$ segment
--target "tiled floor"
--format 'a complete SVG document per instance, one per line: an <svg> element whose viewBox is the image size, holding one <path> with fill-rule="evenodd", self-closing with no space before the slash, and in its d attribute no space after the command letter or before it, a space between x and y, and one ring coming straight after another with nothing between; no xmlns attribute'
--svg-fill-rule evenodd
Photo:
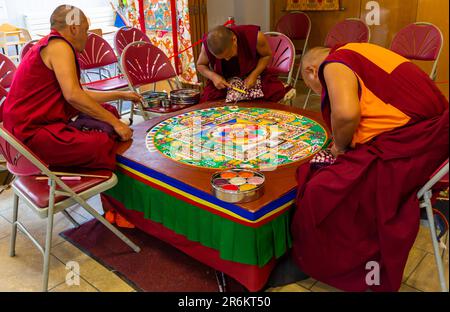
<svg viewBox="0 0 450 312"><path fill-rule="evenodd" d="M58 292L131 292L135 290L113 273L60 237L59 233L72 227L62 214L58 214L55 219L49 286L51 291ZM0 291L41 291L42 258L40 253L24 235L18 234L16 252L16 257L9 257L9 247L11 226L10 222L12 213L12 193L10 189L0 194ZM407 292L428 291L440 291L428 229L421 228L415 244L412 250L405 270L405 274L401 291ZM45 222L26 207L20 205L19 212L19 218L30 230L41 243L44 239ZM337 290L320 282L310 279L298 283L279 288L268 290L275 292L333 292ZM65 281L68 271L65 264L70 261L76 261L80 266L80 286L68 286ZM76 220L81 223L86 222L89 218L87 213L78 208L73 208L71 211ZM295 101L294 106L303 107L305 89L300 87L300 94ZM319 110L320 105L318 96L313 96L308 108L312 110ZM448 268L448 252L443 265ZM448 269L446 274L448 285Z"/></svg>

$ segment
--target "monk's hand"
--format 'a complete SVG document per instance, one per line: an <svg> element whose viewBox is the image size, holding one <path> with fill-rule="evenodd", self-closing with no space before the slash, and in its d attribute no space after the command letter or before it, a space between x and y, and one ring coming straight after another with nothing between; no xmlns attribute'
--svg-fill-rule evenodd
<svg viewBox="0 0 450 312"><path fill-rule="evenodd" d="M244 85L246 90L248 90L252 88L256 85L257 79L258 77L251 74L244 80Z"/></svg>
<svg viewBox="0 0 450 312"><path fill-rule="evenodd" d="M212 81L215 87L219 90L225 89L227 88L231 88L231 86L223 77L219 75L215 75L212 79Z"/></svg>
<svg viewBox="0 0 450 312"><path fill-rule="evenodd" d="M121 94L121 99L127 101L131 101L135 103L141 102L143 99L143 97L139 94L135 92L129 91L123 91Z"/></svg>
<svg viewBox="0 0 450 312"><path fill-rule="evenodd" d="M127 125L123 123L120 121L119 121L114 125L114 129L115 131L119 136L122 141L127 141L131 139L133 134L133 130Z"/></svg>
<svg viewBox="0 0 450 312"><path fill-rule="evenodd" d="M335 144L331 147L331 153L332 153L334 157L339 157L337 156L342 155L346 153L346 151L344 150L339 149Z"/></svg>

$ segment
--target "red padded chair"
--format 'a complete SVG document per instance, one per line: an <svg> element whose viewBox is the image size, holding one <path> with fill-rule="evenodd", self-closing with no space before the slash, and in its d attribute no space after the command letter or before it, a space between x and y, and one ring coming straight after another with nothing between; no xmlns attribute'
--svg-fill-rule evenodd
<svg viewBox="0 0 450 312"><path fill-rule="evenodd" d="M20 60L22 61L25 56L29 51L38 41L39 40L34 40L30 41L24 45L20 53Z"/></svg>
<svg viewBox="0 0 450 312"><path fill-rule="evenodd" d="M325 40L324 47L332 48L338 45L343 45L349 43L369 43L371 35L370 28L362 20L355 18L349 18L345 20L338 23L329 31Z"/></svg>
<svg viewBox="0 0 450 312"><path fill-rule="evenodd" d="M116 33L114 37L114 43L116 52L119 57L121 56L123 51L129 44L134 42L141 41L151 43L151 42L147 35L139 29L131 27L125 26L119 29Z"/></svg>
<svg viewBox="0 0 450 312"><path fill-rule="evenodd" d="M4 88L0 86L0 123L4 122L3 121L3 103L5 100L8 93Z"/></svg>
<svg viewBox="0 0 450 312"><path fill-rule="evenodd" d="M272 52L272 60L267 69L268 72L279 75L287 76L287 85L292 85L292 77L294 68L295 60L295 47L291 40L285 35L281 33L275 32L266 32L265 35L266 37ZM285 99L285 101L289 101L292 105L292 99L296 96L294 91L289 98Z"/></svg>
<svg viewBox="0 0 450 312"><path fill-rule="evenodd" d="M296 50L296 59L300 59L305 54L311 30L311 21L308 15L302 12L293 12L283 16L278 22L275 29L276 31L284 34L288 37L294 42L300 40L304 41L304 45L302 49ZM297 83L299 77L300 71L300 64L294 80L293 86L295 87Z"/></svg>
<svg viewBox="0 0 450 312"><path fill-rule="evenodd" d="M172 90L174 89L169 79L174 79L178 90L181 86L178 76L167 56L157 47L147 42L140 41L129 44L122 53L121 62L121 67L128 80L130 89L139 92L138 89L146 85L153 84L160 81L168 81ZM147 120L150 114L144 109L144 103L138 103L140 114ZM131 119L133 118L134 110L133 108L131 111Z"/></svg>
<svg viewBox="0 0 450 312"><path fill-rule="evenodd" d="M44 292L48 290L49 265L52 239L54 214L61 212L77 227L80 226L65 209L78 204L109 229L135 252L139 252L140 248L132 242L111 224L92 207L87 203L88 199L112 188L117 184L117 177L110 171L101 171L89 172L90 176L83 174L74 174L82 177L81 181L71 181L63 182L56 173L52 172L44 162L0 125L0 152L7 161L8 170L17 177L12 184L12 189L14 193L14 200L10 249L10 256L15 257L17 227L28 237L39 250L43 256L43 281L42 288ZM44 247L39 243L18 219L18 213L19 199L35 212L42 218L47 218L46 238ZM37 179L36 175L42 176L43 180Z"/></svg>
<svg viewBox="0 0 450 312"><path fill-rule="evenodd" d="M128 88L128 82L123 75L117 75L113 76L105 67L112 65L115 65L115 74L118 74L118 60L113 49L106 40L96 34L90 33L88 37L88 40L84 51L78 55L79 64L81 69L84 73L86 78L89 82L82 84L87 88L91 90L100 91L127 90ZM94 69L98 69L99 80L90 82L89 71ZM122 102L120 99L118 105L119 115L121 112ZM108 73L105 77L102 73L103 69Z"/></svg>
<svg viewBox="0 0 450 312"><path fill-rule="evenodd" d="M14 63L6 56L2 54L0 54L0 86L1 86L6 89L10 88L11 85L13 80L14 75L16 71L16 67Z"/></svg>
<svg viewBox="0 0 450 312"><path fill-rule="evenodd" d="M437 73L437 66L443 46L444 40L442 33L438 27L430 23L420 22L416 22L405 27L396 34L391 45L391 50L411 60L429 61L433 61L433 66L430 75L431 80L435 80Z"/></svg>

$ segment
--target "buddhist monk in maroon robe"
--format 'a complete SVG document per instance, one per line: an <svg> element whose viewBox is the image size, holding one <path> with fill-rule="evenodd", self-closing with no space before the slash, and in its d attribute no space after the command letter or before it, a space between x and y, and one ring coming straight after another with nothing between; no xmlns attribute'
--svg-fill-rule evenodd
<svg viewBox="0 0 450 312"><path fill-rule="evenodd" d="M203 46L197 64L197 69L208 81L202 96L202 102L225 99L227 92L227 88L231 85L226 81L234 77L238 77L245 80L245 88L249 89L255 86L258 77L260 76L265 100L277 102L283 100L290 87L285 87L276 75L271 74L266 71L267 66L269 65L272 57L272 51L264 35L260 30L260 26L248 25L226 27L222 26L216 27L206 35L203 40Z"/></svg>
<svg viewBox="0 0 450 312"><path fill-rule="evenodd" d="M300 269L312 277L337 288L348 291L396 291L400 288L406 263L419 229L420 213L417 192L449 155L449 119L448 102L430 78L413 63L399 55L376 45L355 43L346 45L335 50L317 48L310 51L302 60L302 75L305 83L321 96L323 117L332 131L334 143L332 150L337 158L334 164L315 171L307 164L298 169L299 191L292 226L294 260Z"/></svg>
<svg viewBox="0 0 450 312"><path fill-rule="evenodd" d="M73 118L82 113L111 126L122 141L131 140L132 130L119 120L116 112L109 107L105 109L100 103L118 100L138 101L141 97L133 92L98 92L83 90L80 84L80 70L77 60L77 52L83 51L87 40L89 24L83 12L72 6L62 5L55 10L51 17L51 33L39 41L27 54L19 66L7 98L3 106L4 127L22 141L48 165L59 167L71 167L95 169L114 169L116 141L105 133L81 131L69 125Z"/></svg>

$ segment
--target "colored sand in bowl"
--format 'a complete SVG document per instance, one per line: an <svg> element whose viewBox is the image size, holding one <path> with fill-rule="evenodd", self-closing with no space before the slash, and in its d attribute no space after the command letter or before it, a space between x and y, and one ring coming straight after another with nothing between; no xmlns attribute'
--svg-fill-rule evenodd
<svg viewBox="0 0 450 312"><path fill-rule="evenodd" d="M222 186L223 191L224 190L231 191L238 191L239 189L239 187L235 185L226 185Z"/></svg>
<svg viewBox="0 0 450 312"><path fill-rule="evenodd" d="M224 179L217 179L215 180L214 181L214 185L220 187L224 185L225 185L229 184L228 180Z"/></svg>
<svg viewBox="0 0 450 312"><path fill-rule="evenodd" d="M254 177L249 179L248 178L248 183L251 184L258 186L263 184L264 182L264 178L258 177Z"/></svg>
<svg viewBox="0 0 450 312"><path fill-rule="evenodd" d="M234 185L238 186L243 185L247 183L247 180L243 178L237 177L235 178L231 178L229 182L233 185Z"/></svg>
<svg viewBox="0 0 450 312"><path fill-rule="evenodd" d="M249 178L254 177L254 174L252 172L248 172L244 171L239 173L239 177L244 178Z"/></svg>
<svg viewBox="0 0 450 312"><path fill-rule="evenodd" d="M247 191L254 190L256 187L256 185L249 184L245 184L245 185L240 186L240 191L244 192Z"/></svg>
<svg viewBox="0 0 450 312"><path fill-rule="evenodd" d="M221 174L221 178L226 179L231 179L237 177L237 174L233 172L225 172Z"/></svg>

